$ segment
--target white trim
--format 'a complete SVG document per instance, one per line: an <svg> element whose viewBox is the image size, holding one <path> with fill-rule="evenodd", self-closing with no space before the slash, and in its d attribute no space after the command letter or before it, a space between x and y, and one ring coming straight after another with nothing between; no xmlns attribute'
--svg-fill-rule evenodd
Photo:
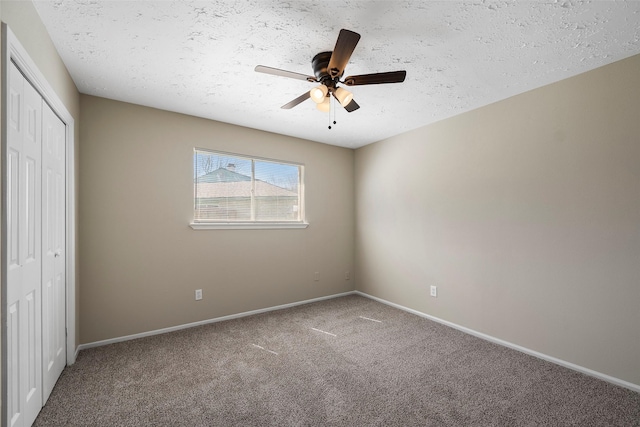
<svg viewBox="0 0 640 427"><path fill-rule="evenodd" d="M176 326L135 334L104 340L79 345L79 350L83 350L95 347L147 337L176 331L203 325L250 316L254 315L293 307L355 294L357 291L349 291L347 292L296 302L235 314Z"/></svg>
<svg viewBox="0 0 640 427"><path fill-rule="evenodd" d="M66 130L66 210L66 258L67 262L66 269L66 318L67 336L66 351L67 355L66 360L68 365L74 364L77 353L75 322L76 318L75 305L76 280L75 275L76 260L75 235L75 160L74 145L75 137L74 133L75 127L74 119L60 99L7 24L2 23L3 44L4 50L3 55L3 71L4 73L12 60L29 81L45 100L60 119L64 122ZM7 97L6 82L3 80L3 99Z"/></svg>
<svg viewBox="0 0 640 427"><path fill-rule="evenodd" d="M66 277L67 281L66 296L66 300L67 356L67 365L71 365L75 362L77 353L76 332L76 230L75 208L76 206L75 197L75 146L74 123L72 119L67 128L66 188Z"/></svg>
<svg viewBox="0 0 640 427"><path fill-rule="evenodd" d="M231 222L227 223L200 223L194 222L189 225L192 229L197 230L231 229L303 229L308 227L309 223L291 222L257 222L245 223L239 222L235 223Z"/></svg>
<svg viewBox="0 0 640 427"><path fill-rule="evenodd" d="M231 157L235 157L240 158L247 160L256 160L269 162L274 163L282 164L286 164L304 167L306 164L294 161L264 157L247 154L224 151L208 148L198 147L194 147L194 151L200 151L212 154L219 154Z"/></svg>
<svg viewBox="0 0 640 427"><path fill-rule="evenodd" d="M493 343L507 347L538 358L602 380L631 390L636 392L640 392L640 385L629 382L565 361L509 342L439 318L421 312L359 291L353 293L393 307L442 324Z"/></svg>
<svg viewBox="0 0 640 427"><path fill-rule="evenodd" d="M640 386L566 361L526 348L456 324L392 302L358 291L350 291L348 292L297 302L261 309L211 319L162 329L84 344L78 346L78 351L100 346L156 335L208 324L279 310L301 305L351 295L359 295L410 313L436 322L488 341L532 356L602 380L640 393Z"/></svg>

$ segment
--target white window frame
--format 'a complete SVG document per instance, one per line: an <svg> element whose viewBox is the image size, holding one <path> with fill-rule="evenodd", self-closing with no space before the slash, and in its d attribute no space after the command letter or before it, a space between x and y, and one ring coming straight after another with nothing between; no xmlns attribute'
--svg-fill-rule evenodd
<svg viewBox="0 0 640 427"><path fill-rule="evenodd" d="M294 221L230 221L208 220L198 220L194 218L190 224L190 227L195 230L236 229L303 229L308 227L309 225L305 218L305 209L304 164L288 161L247 155L195 147L193 153L192 162L198 152L207 152L212 154L233 157L252 161L252 181L255 180L253 163L256 161L264 161L295 166L299 168L299 187L298 192L300 215L300 220ZM193 200L195 212L195 204L196 194L194 189ZM196 172L194 169L193 175L194 177ZM253 205L253 193L252 195L252 207Z"/></svg>

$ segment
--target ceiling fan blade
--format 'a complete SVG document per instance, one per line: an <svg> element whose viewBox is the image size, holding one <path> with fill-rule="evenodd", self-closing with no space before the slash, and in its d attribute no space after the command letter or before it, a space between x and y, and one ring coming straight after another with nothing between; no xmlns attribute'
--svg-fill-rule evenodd
<svg viewBox="0 0 640 427"><path fill-rule="evenodd" d="M279 76L286 77L313 82L317 82L317 79L315 77L302 74L270 67L259 65L255 67L255 71L258 72Z"/></svg>
<svg viewBox="0 0 640 427"><path fill-rule="evenodd" d="M290 109L296 106L306 100L310 98L310 92L306 92L301 95L293 100L286 104L281 107L283 109Z"/></svg>
<svg viewBox="0 0 640 427"><path fill-rule="evenodd" d="M360 85L378 84L395 83L399 83L404 81L406 76L406 71L402 70L403 71L397 71L378 73L359 75L353 76L349 76L345 78L343 83L349 86Z"/></svg>
<svg viewBox="0 0 640 427"><path fill-rule="evenodd" d="M352 112L360 108L360 106L354 101L356 100L351 100L349 104L346 104L348 105L344 107L347 112Z"/></svg>
<svg viewBox="0 0 640 427"><path fill-rule="evenodd" d="M359 34L349 30L341 29L334 49L331 56L328 66L328 71L333 79L338 76L341 76L360 38Z"/></svg>
<svg viewBox="0 0 640 427"><path fill-rule="evenodd" d="M360 108L360 107L353 99L344 107L347 112L352 112ZM335 94L335 92L331 92L331 93L338 103L339 105L340 103L340 101Z"/></svg>

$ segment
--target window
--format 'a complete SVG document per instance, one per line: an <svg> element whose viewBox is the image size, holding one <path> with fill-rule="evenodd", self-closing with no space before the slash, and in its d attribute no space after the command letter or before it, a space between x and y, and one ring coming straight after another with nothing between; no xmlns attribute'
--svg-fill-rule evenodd
<svg viewBox="0 0 640 427"><path fill-rule="evenodd" d="M272 160L247 157L240 155L194 149L194 221L191 225L194 229L205 228L299 228L308 225L304 222L303 171L302 165Z"/></svg>

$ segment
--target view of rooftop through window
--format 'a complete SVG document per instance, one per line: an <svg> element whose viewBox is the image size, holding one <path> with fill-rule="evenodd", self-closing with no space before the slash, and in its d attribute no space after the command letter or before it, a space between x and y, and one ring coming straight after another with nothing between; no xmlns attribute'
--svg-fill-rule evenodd
<svg viewBox="0 0 640 427"><path fill-rule="evenodd" d="M194 170L195 206L194 217L195 221L221 221L225 222L244 221L256 222L265 221L301 221L301 188L302 166L270 160L251 158L232 154L194 150Z"/></svg>

